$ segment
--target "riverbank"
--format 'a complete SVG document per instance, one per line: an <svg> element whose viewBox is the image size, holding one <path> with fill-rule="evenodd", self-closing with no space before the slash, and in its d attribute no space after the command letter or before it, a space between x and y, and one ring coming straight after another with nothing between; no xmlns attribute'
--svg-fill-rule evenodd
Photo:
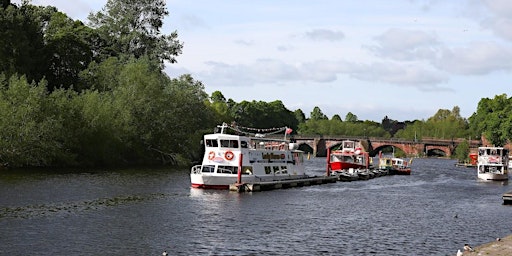
<svg viewBox="0 0 512 256"><path fill-rule="evenodd" d="M474 252L470 252L466 251L462 254L465 256L479 256L484 255L501 256L505 256L512 255L512 235L508 236L503 238L501 238L498 240L474 247ZM462 247L461 250L462 252Z"/></svg>

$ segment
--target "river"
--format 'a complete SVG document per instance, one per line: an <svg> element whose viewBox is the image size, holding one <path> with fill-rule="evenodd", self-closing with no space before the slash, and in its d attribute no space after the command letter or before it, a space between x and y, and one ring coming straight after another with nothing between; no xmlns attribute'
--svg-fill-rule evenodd
<svg viewBox="0 0 512 256"><path fill-rule="evenodd" d="M165 249L170 255L453 255L467 243L475 246L512 233L512 208L502 204L501 195L511 189L508 182L477 182L475 169L454 166L454 160L436 159L414 159L411 176L385 176L366 181L342 182L314 186L250 193L194 189L190 188L189 170L143 169L76 171L77 170L0 172L0 255L161 255ZM315 158L306 161L309 174L322 175L325 168L325 158Z"/></svg>

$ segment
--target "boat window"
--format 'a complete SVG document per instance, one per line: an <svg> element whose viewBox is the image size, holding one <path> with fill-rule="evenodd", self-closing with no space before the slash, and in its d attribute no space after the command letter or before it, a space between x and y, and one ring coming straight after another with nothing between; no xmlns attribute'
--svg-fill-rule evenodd
<svg viewBox="0 0 512 256"><path fill-rule="evenodd" d="M237 174L238 170L238 167L236 166L219 166L217 172L217 173L230 174Z"/></svg>
<svg viewBox="0 0 512 256"><path fill-rule="evenodd" d="M274 173L279 174L280 173L279 168L279 166L273 166L273 169Z"/></svg>
<svg viewBox="0 0 512 256"><path fill-rule="evenodd" d="M271 167L269 166L265 166L265 172L266 174L270 174L272 171Z"/></svg>
<svg viewBox="0 0 512 256"><path fill-rule="evenodd" d="M252 166L243 166L243 168L242 166L243 170L242 174L252 175L253 173Z"/></svg>
<svg viewBox="0 0 512 256"><path fill-rule="evenodd" d="M281 173L286 174L287 172L287 167L285 166L281 166Z"/></svg>
<svg viewBox="0 0 512 256"><path fill-rule="evenodd" d="M247 141L241 141L240 144L241 148L248 148L248 144Z"/></svg>
<svg viewBox="0 0 512 256"><path fill-rule="evenodd" d="M209 147L218 147L218 143L217 140L213 139L207 139L206 142L206 146Z"/></svg>
<svg viewBox="0 0 512 256"><path fill-rule="evenodd" d="M205 165L203 166L201 171L204 173L213 173L215 168L215 166L213 165Z"/></svg>
<svg viewBox="0 0 512 256"><path fill-rule="evenodd" d="M221 147L230 148L238 148L238 140L220 140Z"/></svg>

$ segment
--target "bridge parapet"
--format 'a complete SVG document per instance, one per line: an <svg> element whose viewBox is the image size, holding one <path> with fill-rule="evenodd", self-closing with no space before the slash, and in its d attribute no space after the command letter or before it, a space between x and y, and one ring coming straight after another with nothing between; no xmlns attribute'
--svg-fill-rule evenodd
<svg viewBox="0 0 512 256"><path fill-rule="evenodd" d="M378 148L391 147L399 148L408 155L415 156L423 155L434 150L438 150L444 152L445 155L449 157L453 154L457 146L464 141L468 141L470 146L470 150L474 150L483 143L479 140L455 139L447 139L425 138L418 140L409 140L398 138L357 137L350 136L313 136L297 135L292 136L293 140L300 145L303 144L307 145L313 149L313 156L325 156L327 152L326 148L331 148L339 144L344 140L362 141L363 146L372 156L378 154Z"/></svg>

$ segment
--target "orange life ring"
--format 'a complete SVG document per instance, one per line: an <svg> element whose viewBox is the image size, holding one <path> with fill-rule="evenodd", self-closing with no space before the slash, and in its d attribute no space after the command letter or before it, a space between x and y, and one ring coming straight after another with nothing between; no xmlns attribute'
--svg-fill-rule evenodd
<svg viewBox="0 0 512 256"><path fill-rule="evenodd" d="M225 155L225 159L230 161L231 160L232 160L234 156L233 152L229 151L226 151L224 157Z"/></svg>
<svg viewBox="0 0 512 256"><path fill-rule="evenodd" d="M215 152L214 151L210 151L208 157L209 160L212 160L215 156Z"/></svg>

